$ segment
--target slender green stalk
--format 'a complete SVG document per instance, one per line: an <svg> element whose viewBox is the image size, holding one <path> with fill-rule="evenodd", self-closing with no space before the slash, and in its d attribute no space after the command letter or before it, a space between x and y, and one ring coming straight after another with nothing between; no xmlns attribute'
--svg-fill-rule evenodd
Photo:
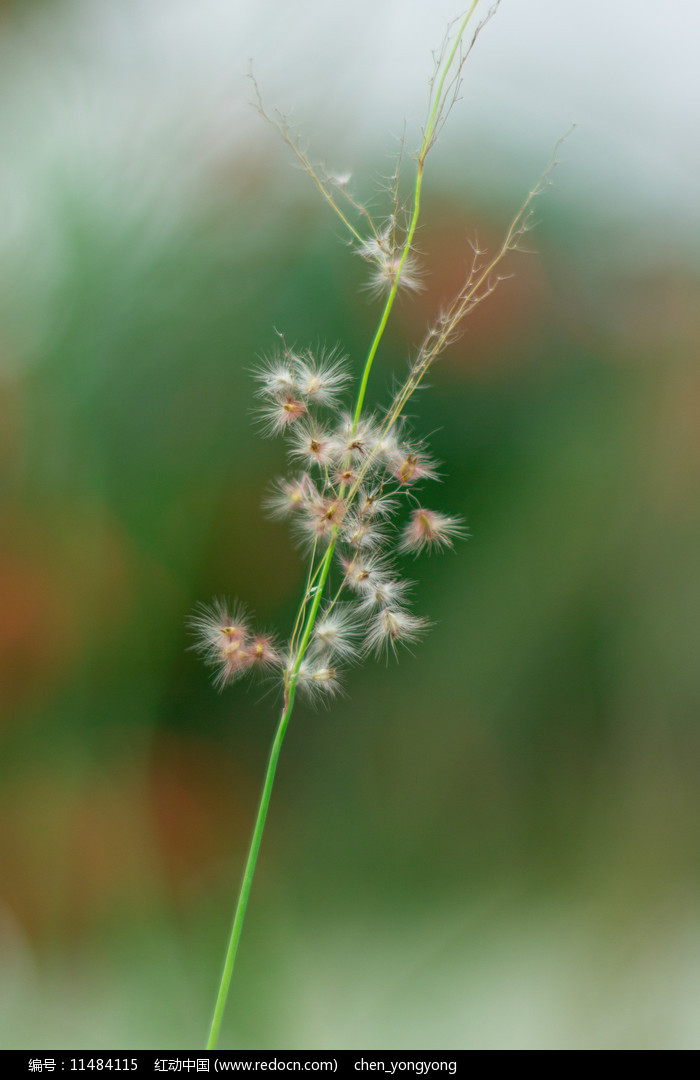
<svg viewBox="0 0 700 1080"><path fill-rule="evenodd" d="M271 750L251 842L233 922L206 1048L210 1050L216 1049L248 903L282 744L294 706L298 673L304 658L315 622L331 564L336 541L334 536L319 567L320 573L312 604L298 651L297 660L291 675L285 695L285 703Z"/></svg>
<svg viewBox="0 0 700 1080"><path fill-rule="evenodd" d="M270 754L251 843L235 913L206 1048L208 1050L216 1049L222 1020L234 967L238 947L254 875L281 747L294 704L294 687L292 687L280 720Z"/></svg>

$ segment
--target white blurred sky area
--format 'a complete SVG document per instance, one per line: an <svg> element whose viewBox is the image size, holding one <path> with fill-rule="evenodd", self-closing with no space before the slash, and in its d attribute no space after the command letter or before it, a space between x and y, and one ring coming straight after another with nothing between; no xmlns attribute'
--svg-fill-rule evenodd
<svg viewBox="0 0 700 1080"><path fill-rule="evenodd" d="M340 172L389 152L405 118L414 142L424 113L432 50L439 46L447 24L461 12L450 0L255 0L66 0L60 3L10 5L0 26L0 192L5 210L0 240L22 239L22 225L48 209L47 187L73 173L94 190L117 187L126 199L150 199L157 190L161 215L200 182L219 155L244 170L252 155L269 152L273 136L250 107L246 68L251 57L266 100L292 114L313 155ZM535 178L546 163L555 140L575 121L579 127L564 148L554 197L567 206L592 207L603 217L654 222L693 251L700 222L696 176L700 165L700 84L696 54L700 36L700 5L694 0L669 0L663 5L637 0L503 0L469 60L462 100L452 116L434 156L462 169L466 179Z"/></svg>

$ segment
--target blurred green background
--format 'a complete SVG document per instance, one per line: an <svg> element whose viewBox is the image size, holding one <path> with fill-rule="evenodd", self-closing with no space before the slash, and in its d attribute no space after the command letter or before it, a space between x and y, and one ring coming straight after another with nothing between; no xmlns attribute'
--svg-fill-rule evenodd
<svg viewBox="0 0 700 1080"><path fill-rule="evenodd" d="M431 502L467 517L472 537L451 555L420 561L417 609L438 624L413 656L352 671L344 697L327 712L298 708L286 741L221 1045L271 1049L700 1049L699 537L700 409L697 207L674 219L662 197L652 208L643 178L622 155L595 181L597 118L537 112L530 128L495 127L528 89L499 70L499 34L523 44L506 3L476 49L476 74L429 166L421 237L428 289L399 306L371 387L379 402L434 313L460 282L473 234L493 248L572 117L584 121L537 212L536 253L511 258L512 277L478 310L416 406L416 429L431 436L446 478ZM262 121L246 108L245 59L253 50L275 103L296 105L314 155L355 171L357 190L377 208L404 112L416 132L431 57L451 10L405 11L383 91L373 61L397 5L377 3L364 45L337 5L228 5L224 3L0 4L0 511L0 691L0 1045L6 1048L197 1048L204 1040L277 708L275 697L238 685L219 697L188 646L185 622L195 603L219 594L243 597L264 624L287 632L304 572L285 527L265 520L259 500L284 461L282 447L258 438L250 371L279 328L296 343L341 342L359 367L378 315L334 220ZM540 73L533 25L531 71ZM549 88L568 107L566 83Z"/></svg>

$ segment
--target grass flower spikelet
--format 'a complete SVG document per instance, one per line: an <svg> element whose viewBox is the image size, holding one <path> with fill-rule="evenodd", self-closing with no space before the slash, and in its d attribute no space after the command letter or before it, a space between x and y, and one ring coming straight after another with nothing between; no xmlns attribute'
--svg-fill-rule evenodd
<svg viewBox="0 0 700 1080"><path fill-rule="evenodd" d="M443 547L452 547L455 539L465 535L465 528L460 519L419 507L411 512L410 519L402 533L399 545L399 550L405 552L419 553L425 549L431 550Z"/></svg>

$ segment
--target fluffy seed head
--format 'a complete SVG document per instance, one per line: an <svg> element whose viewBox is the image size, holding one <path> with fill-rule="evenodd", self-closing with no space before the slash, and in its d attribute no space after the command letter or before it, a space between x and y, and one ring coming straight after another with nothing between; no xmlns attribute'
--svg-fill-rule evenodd
<svg viewBox="0 0 700 1080"><path fill-rule="evenodd" d="M338 669L321 661L304 660L300 666L297 677L297 683L300 688L310 699L315 700L334 696L340 691L340 681Z"/></svg>
<svg viewBox="0 0 700 1080"><path fill-rule="evenodd" d="M415 642L428 627L428 621L424 619L399 610L383 609L374 618L371 623L366 637L365 646L367 652L373 652L377 655L387 653L390 647L396 654L396 648L399 643L405 645Z"/></svg>
<svg viewBox="0 0 700 1080"><path fill-rule="evenodd" d="M353 460L359 460L365 457L372 448L377 436L376 429L376 424L373 418L360 419L356 425L349 414L345 414L337 431L336 436L340 453Z"/></svg>
<svg viewBox="0 0 700 1080"><path fill-rule="evenodd" d="M387 532L374 520L363 516L356 511L349 515L344 524L342 535L343 541L358 550L375 550L381 547L387 540Z"/></svg>
<svg viewBox="0 0 700 1080"><path fill-rule="evenodd" d="M404 249L396 245L394 222L392 220L382 234L368 239L357 249L359 254L373 265L366 288L374 295L378 296L390 292L398 280L399 288L408 291L418 291L423 287L421 274L414 253L410 251L404 255Z"/></svg>
<svg viewBox="0 0 700 1080"><path fill-rule="evenodd" d="M308 401L318 405L334 406L349 380L349 375L345 369L346 358L338 356L333 352L315 359L310 354L298 363L298 384L300 391Z"/></svg>
<svg viewBox="0 0 700 1080"><path fill-rule="evenodd" d="M241 604L230 605L225 599L216 598L211 605L199 604L188 624L195 637L193 648L206 656L226 647L233 641L241 641L247 637L249 630L249 620Z"/></svg>
<svg viewBox="0 0 700 1080"><path fill-rule="evenodd" d="M300 395L292 390L278 395L259 411L262 422L264 433L271 436L287 431L291 426L304 418L307 414L308 410Z"/></svg>
<svg viewBox="0 0 700 1080"><path fill-rule="evenodd" d="M392 474L401 484L407 486L424 479L437 479L437 474L434 461L427 455L420 451L408 451L395 456L389 467Z"/></svg>
<svg viewBox="0 0 700 1080"><path fill-rule="evenodd" d="M412 511L409 521L403 531L399 546L399 551L419 553L425 548L431 550L435 548L452 547L455 538L465 535L465 529L460 519L419 507Z"/></svg>
<svg viewBox="0 0 700 1080"><path fill-rule="evenodd" d="M398 249L394 254L387 253L377 260L367 283L367 288L373 295L378 296L389 293L394 286L398 277L399 289L408 292L414 292L419 291L424 287L420 270L415 255L409 253L404 260L401 267L402 252Z"/></svg>
<svg viewBox="0 0 700 1080"><path fill-rule="evenodd" d="M297 382L294 367L294 358L291 354L282 359L276 356L264 360L259 370L255 373L255 377L260 384L258 391L258 396L276 399L297 392Z"/></svg>
<svg viewBox="0 0 700 1080"><path fill-rule="evenodd" d="M298 477L289 479L280 477L275 483L271 492L263 502L263 506L271 517L285 518L304 508L312 500L318 497L318 492L310 477L305 473Z"/></svg>
<svg viewBox="0 0 700 1080"><path fill-rule="evenodd" d="M387 564L375 555L358 552L352 559L341 558L340 560L345 572L345 584L353 591L361 594L365 594L382 583L390 579L390 573Z"/></svg>
<svg viewBox="0 0 700 1080"><path fill-rule="evenodd" d="M357 471L350 466L342 466L334 472L334 480L336 484L345 486L346 488L351 486L357 478Z"/></svg>
<svg viewBox="0 0 700 1080"><path fill-rule="evenodd" d="M359 608L364 611L386 608L396 611L402 608L406 602L406 593L412 588L412 583L396 579L389 579L373 583L366 589Z"/></svg>
<svg viewBox="0 0 700 1080"><path fill-rule="evenodd" d="M343 606L337 605L326 614L322 615L314 631L313 646L317 652L335 656L346 659L351 659L357 655L357 642L358 628L353 619L351 610Z"/></svg>
<svg viewBox="0 0 700 1080"><path fill-rule="evenodd" d="M337 497L325 497L318 494L303 507L303 511L296 523L298 535L303 543L307 544L321 541L328 542L334 534L335 529L342 524L347 508L346 501Z"/></svg>
<svg viewBox="0 0 700 1080"><path fill-rule="evenodd" d="M391 431L387 433L378 433L372 448L374 454L385 463L392 464L401 453L396 435Z"/></svg>
<svg viewBox="0 0 700 1080"><path fill-rule="evenodd" d="M358 492L356 504L358 514L366 519L381 517L388 518L397 510L399 504L397 499L390 494L385 494L379 490L362 489Z"/></svg>
<svg viewBox="0 0 700 1080"><path fill-rule="evenodd" d="M328 431L314 424L303 423L296 426L292 434L290 457L298 459L306 465L317 465L323 468L331 464L336 457L338 451L337 444Z"/></svg>
<svg viewBox="0 0 700 1080"><path fill-rule="evenodd" d="M250 667L253 661L249 652L250 639L249 634L249 622L242 607L236 605L232 607L223 600L217 599L210 605L200 605L189 621L189 625L195 636L193 648L201 654L208 665L216 669L215 685L220 689L240 676Z"/></svg>
<svg viewBox="0 0 700 1080"><path fill-rule="evenodd" d="M266 671L281 666L282 658L271 635L256 634L247 648L251 666L260 671Z"/></svg>

